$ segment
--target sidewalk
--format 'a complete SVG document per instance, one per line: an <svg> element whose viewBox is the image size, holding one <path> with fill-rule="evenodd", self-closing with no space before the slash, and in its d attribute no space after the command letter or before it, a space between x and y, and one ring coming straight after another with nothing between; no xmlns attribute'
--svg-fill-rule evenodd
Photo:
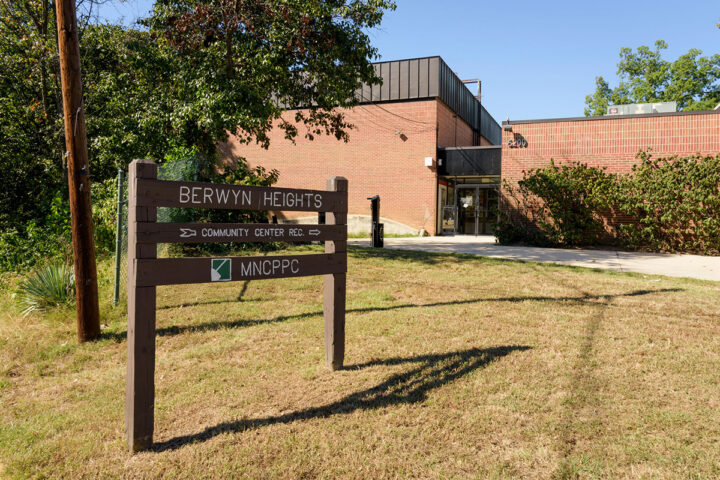
<svg viewBox="0 0 720 480"><path fill-rule="evenodd" d="M612 270L620 272L631 272L693 278L705 280L720 281L720 257L692 255L658 254L600 250L589 250L503 246L495 244L494 236L443 236L431 237L385 238L384 243L386 249L416 250L430 252L456 253L480 255L489 257L540 262L549 262L559 264ZM370 247L370 239L348 239L348 245Z"/></svg>

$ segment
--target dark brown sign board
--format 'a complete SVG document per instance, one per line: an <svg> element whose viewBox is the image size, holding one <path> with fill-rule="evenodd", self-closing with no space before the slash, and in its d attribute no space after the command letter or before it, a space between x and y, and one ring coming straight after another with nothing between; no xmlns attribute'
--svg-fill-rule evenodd
<svg viewBox="0 0 720 480"><path fill-rule="evenodd" d="M327 180L327 191L232 185L192 182L157 181L157 164L146 160L135 160L130 164L129 181L128 322L128 349L126 391L126 428L129 451L136 452L150 448L153 440L154 420L154 398L156 286L324 275L325 358L332 370L342 368L344 356L345 312L347 260L347 227L348 181L341 177L334 177ZM181 223L157 223L157 207L217 208L251 210L285 210L326 212L326 225ZM273 242L325 241L325 254L248 257L190 258L157 258L157 243L244 242Z"/></svg>

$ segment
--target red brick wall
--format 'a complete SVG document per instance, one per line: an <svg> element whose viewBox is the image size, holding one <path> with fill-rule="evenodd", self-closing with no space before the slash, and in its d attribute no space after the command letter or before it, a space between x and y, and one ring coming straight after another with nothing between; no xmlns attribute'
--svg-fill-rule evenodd
<svg viewBox="0 0 720 480"><path fill-rule="evenodd" d="M653 157L659 157L672 155L717 154L720 150L720 112L707 114L660 115L630 118L614 117L601 117L591 120L561 121L512 124L512 133L503 129L502 168L502 177L512 182L522 178L522 170L547 166L551 158L557 163L577 161L594 166L607 166L608 172L627 173L637 161L635 155L639 150L651 147ZM522 136L527 142L527 148L508 148L507 141Z"/></svg>
<svg viewBox="0 0 720 480"><path fill-rule="evenodd" d="M268 151L254 145L240 145L234 136L219 149L227 155L243 156L252 164L280 171L278 186L317 189L325 189L326 179L332 176L345 176L349 182L349 214L370 215L369 197L378 193L381 197L381 216L403 223L417 229L425 228L432 235L435 231L436 187L436 170L424 166L424 157L436 157L438 115L442 110L436 100L358 106L344 111L348 121L357 127L349 132L350 140L347 144L327 136L320 136L311 141L304 138L304 126L298 125L299 135L295 144L284 139L283 131L276 128L271 133L271 144ZM294 218L310 215L302 212L279 213L279 218ZM293 112L288 112L285 119L292 121Z"/></svg>
<svg viewBox="0 0 720 480"><path fill-rule="evenodd" d="M652 148L652 154L655 158L674 155L683 156L697 154L717 154L720 150L720 112L704 114L656 115L630 118L614 117L601 117L594 119L512 124L512 132L502 131L502 178L513 183L522 178L522 171L547 166L552 158L557 163L581 162L593 166L607 167L607 171L613 173L628 173L638 161L634 156L641 150ZM527 141L527 147L509 148L508 141L523 138ZM629 217L614 217L609 214L605 220L609 224L632 221ZM504 195L505 207L520 214L522 209Z"/></svg>
<svg viewBox="0 0 720 480"><path fill-rule="evenodd" d="M473 146L473 132L470 126L441 101L437 101L438 140L436 145L443 147Z"/></svg>

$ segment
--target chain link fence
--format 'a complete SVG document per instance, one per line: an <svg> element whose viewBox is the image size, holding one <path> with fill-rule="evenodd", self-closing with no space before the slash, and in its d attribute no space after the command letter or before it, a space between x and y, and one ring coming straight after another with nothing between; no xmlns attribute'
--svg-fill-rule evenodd
<svg viewBox="0 0 720 480"><path fill-rule="evenodd" d="M128 177L126 169L118 169L117 186L116 240L115 257L114 295L113 301L114 305L123 304L127 300L126 290L128 270L127 266L128 248ZM173 181L196 181L198 177L199 162L191 157L158 166L158 179ZM160 207L157 212L157 222L183 222L186 214L183 209ZM168 256L168 245L162 243L158 248L158 257L160 258Z"/></svg>

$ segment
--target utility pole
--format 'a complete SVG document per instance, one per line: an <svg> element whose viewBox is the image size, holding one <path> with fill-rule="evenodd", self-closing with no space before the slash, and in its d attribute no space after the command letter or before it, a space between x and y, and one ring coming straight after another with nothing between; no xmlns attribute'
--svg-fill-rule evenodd
<svg viewBox="0 0 720 480"><path fill-rule="evenodd" d="M82 93L79 44L75 6L75 0L56 0L56 7L64 116L64 126L67 157L70 206L75 279L78 338L80 342L97 339L100 332L97 277L90 193L90 185L85 123Z"/></svg>

